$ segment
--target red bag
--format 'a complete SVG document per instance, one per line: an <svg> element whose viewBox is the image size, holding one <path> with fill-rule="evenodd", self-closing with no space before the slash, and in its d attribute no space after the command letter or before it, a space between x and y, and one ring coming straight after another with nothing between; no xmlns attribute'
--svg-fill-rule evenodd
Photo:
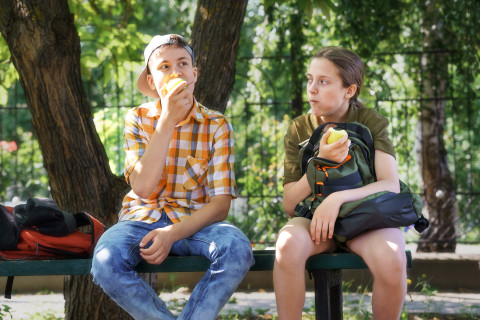
<svg viewBox="0 0 480 320"><path fill-rule="evenodd" d="M92 256L94 248L98 240L105 230L105 226L99 221L84 211L74 214L78 226L90 226L90 230L86 232L76 230L65 236L60 237L45 235L33 230L22 230L19 237L16 250L0 250L0 260L52 259L81 258L87 258ZM5 207L12 214L13 208L9 207Z"/></svg>

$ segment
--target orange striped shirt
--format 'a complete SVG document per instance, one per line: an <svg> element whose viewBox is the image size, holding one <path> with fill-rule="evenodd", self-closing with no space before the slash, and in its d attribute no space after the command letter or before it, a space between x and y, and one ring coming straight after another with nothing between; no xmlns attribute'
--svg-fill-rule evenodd
<svg viewBox="0 0 480 320"><path fill-rule="evenodd" d="M152 223L158 220L164 210L173 223L179 222L182 216L191 214L206 204L211 197L218 195L230 195L235 199L234 148L233 129L225 116L218 112L208 109L195 101L191 112L187 118L176 126L174 131L162 176L149 199L140 198L132 190L125 196L119 216L119 220L132 220ZM160 115L161 105L159 101L146 103L129 111L126 116L124 130L124 148L126 155L124 173L127 181L136 164L144 153L153 134Z"/></svg>

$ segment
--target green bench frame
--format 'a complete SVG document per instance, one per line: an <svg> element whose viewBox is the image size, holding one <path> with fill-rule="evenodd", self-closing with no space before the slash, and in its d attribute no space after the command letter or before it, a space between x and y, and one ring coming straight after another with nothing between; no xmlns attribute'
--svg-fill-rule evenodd
<svg viewBox="0 0 480 320"><path fill-rule="evenodd" d="M332 254L318 254L309 258L306 264L306 268L314 278L316 319L328 320L335 319L343 319L342 276L342 269L368 269L362 258L355 254L349 253L334 253ZM70 260L46 260L0 261L0 276L8 276L6 292L11 292L14 276L66 275L82 275L90 273L91 259L72 259ZM154 265L143 262L137 266L136 271L140 273L161 272L189 272L206 271L209 267L209 261L205 258L198 256L169 256L161 265ZM249 271L262 271L273 270L275 254L274 250L254 250L255 263ZM406 250L407 267L411 269L412 261L411 252Z"/></svg>

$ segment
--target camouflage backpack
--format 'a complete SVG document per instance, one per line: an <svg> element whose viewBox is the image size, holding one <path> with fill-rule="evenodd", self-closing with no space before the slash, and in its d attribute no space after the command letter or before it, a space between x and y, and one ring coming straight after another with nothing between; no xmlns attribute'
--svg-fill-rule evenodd
<svg viewBox="0 0 480 320"><path fill-rule="evenodd" d="M302 170L302 174L306 173L308 182L313 194L295 207L295 215L311 219L315 210L324 199L333 192L361 187L376 181L374 162L374 156L375 152L372 137L369 129L365 125L355 122L349 123L326 123L316 128L310 138L299 145L300 150L299 155ZM368 230L391 227L405 227L414 224L417 231L421 232L428 227L428 221L422 216L422 202L419 196L413 193L407 185L400 181L400 194L384 191L376 193L359 200L343 204L341 208L335 224L334 235L337 240L344 242ZM333 124L347 132L351 143L349 152L345 160L339 163L318 157L319 143L324 133L324 128L329 124Z"/></svg>

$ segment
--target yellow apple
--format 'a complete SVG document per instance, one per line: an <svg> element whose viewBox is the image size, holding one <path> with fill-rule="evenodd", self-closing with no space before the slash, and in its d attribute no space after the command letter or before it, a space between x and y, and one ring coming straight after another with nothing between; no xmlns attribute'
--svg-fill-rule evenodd
<svg viewBox="0 0 480 320"><path fill-rule="evenodd" d="M182 78L172 78L166 85L166 87L165 87L168 93L174 90L179 86L187 82Z"/></svg>
<svg viewBox="0 0 480 320"><path fill-rule="evenodd" d="M330 129L329 127L330 134L327 139L327 144L330 144L338 140L348 133L344 130L337 130L331 127Z"/></svg>

